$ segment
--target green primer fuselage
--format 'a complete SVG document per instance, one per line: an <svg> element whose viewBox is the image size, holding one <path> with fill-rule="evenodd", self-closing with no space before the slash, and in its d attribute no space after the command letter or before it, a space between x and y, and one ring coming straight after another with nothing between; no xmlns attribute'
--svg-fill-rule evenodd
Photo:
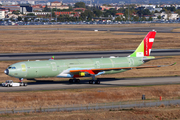
<svg viewBox="0 0 180 120"><path fill-rule="evenodd" d="M144 63L143 61L143 57L117 57L115 58L101 58L81 59L77 59L57 60L51 60L33 61L29 61L21 62L13 64L8 68L9 72L9 76L15 77L18 78L25 78L29 79L36 78L55 77L73 77L73 76L70 72L68 73L69 70L83 69L102 68L107 68L126 67L134 67L142 65ZM110 74L123 72L128 70L115 70L107 71L103 72L102 70L101 74Z"/></svg>

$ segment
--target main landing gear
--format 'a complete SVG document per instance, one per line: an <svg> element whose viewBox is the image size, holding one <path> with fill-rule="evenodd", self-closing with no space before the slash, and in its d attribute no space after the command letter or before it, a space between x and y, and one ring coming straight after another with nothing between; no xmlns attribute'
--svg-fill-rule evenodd
<svg viewBox="0 0 180 120"><path fill-rule="evenodd" d="M74 77L73 79L69 79L69 83L80 83L80 79L76 79Z"/></svg>
<svg viewBox="0 0 180 120"><path fill-rule="evenodd" d="M93 74L92 79L93 80L89 80L89 84L100 84L100 80L95 80L95 76Z"/></svg>

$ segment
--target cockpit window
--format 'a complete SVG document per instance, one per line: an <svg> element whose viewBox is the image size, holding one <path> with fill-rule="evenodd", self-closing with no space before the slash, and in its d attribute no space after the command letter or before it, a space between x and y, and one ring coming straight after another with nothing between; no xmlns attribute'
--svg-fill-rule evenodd
<svg viewBox="0 0 180 120"><path fill-rule="evenodd" d="M16 69L16 67L8 67L8 69Z"/></svg>

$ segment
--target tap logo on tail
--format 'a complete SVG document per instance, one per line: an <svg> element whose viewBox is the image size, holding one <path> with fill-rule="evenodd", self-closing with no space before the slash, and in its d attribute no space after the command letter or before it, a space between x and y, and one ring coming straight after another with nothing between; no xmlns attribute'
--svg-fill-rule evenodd
<svg viewBox="0 0 180 120"><path fill-rule="evenodd" d="M151 31L149 32L141 43L133 54L132 54L128 57L139 57L150 56L151 50L154 40L156 33L156 31L152 30L154 31Z"/></svg>

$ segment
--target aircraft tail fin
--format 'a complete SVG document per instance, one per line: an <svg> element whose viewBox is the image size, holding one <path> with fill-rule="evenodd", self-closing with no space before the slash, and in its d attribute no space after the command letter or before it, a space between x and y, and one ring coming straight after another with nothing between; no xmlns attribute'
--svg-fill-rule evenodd
<svg viewBox="0 0 180 120"><path fill-rule="evenodd" d="M138 47L138 48L134 51L135 52L128 56L129 57L139 57L150 56L151 50L154 40L156 33L156 32L157 31L153 30L149 32L143 40Z"/></svg>

